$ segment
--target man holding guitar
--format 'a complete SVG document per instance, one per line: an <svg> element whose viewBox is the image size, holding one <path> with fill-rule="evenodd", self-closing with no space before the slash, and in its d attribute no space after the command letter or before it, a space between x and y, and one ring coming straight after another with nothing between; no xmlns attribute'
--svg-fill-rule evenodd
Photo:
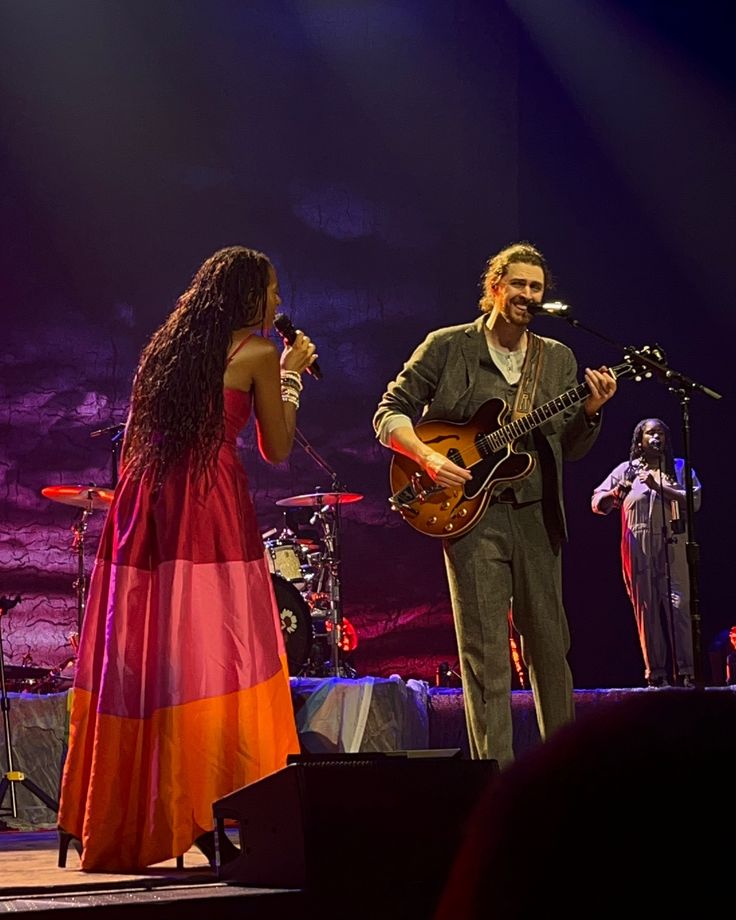
<svg viewBox="0 0 736 920"><path fill-rule="evenodd" d="M442 539L460 659L470 750L473 758L494 758L502 768L513 760L508 633L508 610L513 597L513 617L529 674L542 739L574 716L571 673L567 661L569 633L562 601L561 545L566 536L562 489L562 460L584 457L598 436L601 406L616 392L616 378L607 368L585 370L585 384L577 384L577 363L571 350L559 341L534 335L528 329L536 305L541 305L550 274L542 254L529 243L516 243L489 259L483 279L482 314L475 322L432 331L386 390L373 420L379 441L394 451L391 473L392 505L414 529Z"/></svg>

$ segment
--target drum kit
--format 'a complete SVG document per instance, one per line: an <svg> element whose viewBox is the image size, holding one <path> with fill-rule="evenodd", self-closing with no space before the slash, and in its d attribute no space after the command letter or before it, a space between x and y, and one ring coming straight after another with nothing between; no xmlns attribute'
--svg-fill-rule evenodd
<svg viewBox="0 0 736 920"><path fill-rule="evenodd" d="M290 496L277 501L276 505L291 509L305 509L311 512L310 523L317 528L316 538L301 538L287 526L276 536L275 529L263 535L267 561L271 572L286 650L290 675L295 676L330 676L355 677L356 673L345 658L358 645L355 630L343 615L340 588L340 566L339 513L342 505L362 500L363 494L333 491ZM68 637L76 655L86 602L87 582L85 571L85 537L90 517L96 511L106 511L112 503L114 490L89 484L47 486L40 493L51 500L78 508L81 512L71 527L73 535L72 545L76 560L76 575L73 585L76 597L77 630ZM54 690L74 661L74 656L58 670L58 675L44 671L49 680L44 680L34 673L35 690L47 689L52 678L56 678Z"/></svg>
<svg viewBox="0 0 736 920"><path fill-rule="evenodd" d="M305 509L311 512L308 523L317 530L316 538L300 536L288 526L275 536L275 528L263 535L281 621L290 673L294 676L321 676L356 677L356 671L345 658L357 647L357 637L354 627L343 615L340 579L340 510L342 505L362 500L363 495L351 492L333 491L303 494L280 499L275 505L289 509Z"/></svg>

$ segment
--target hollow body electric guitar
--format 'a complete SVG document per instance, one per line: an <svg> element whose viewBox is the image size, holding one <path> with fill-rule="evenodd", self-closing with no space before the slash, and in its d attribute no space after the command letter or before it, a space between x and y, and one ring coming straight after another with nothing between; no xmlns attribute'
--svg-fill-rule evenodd
<svg viewBox="0 0 736 920"><path fill-rule="evenodd" d="M477 523L488 505L496 486L522 480L533 471L536 461L530 454L514 449L515 442L524 435L585 399L590 394L586 383L582 383L509 423L510 408L502 398L494 398L486 401L468 422L460 423L437 420L418 423L415 429L417 436L425 444L471 472L473 478L461 487L443 487L436 484L416 461L395 452L390 465L391 505L415 529L429 536L447 538L459 536L468 531ZM622 379L638 373L628 361L609 370L613 376Z"/></svg>

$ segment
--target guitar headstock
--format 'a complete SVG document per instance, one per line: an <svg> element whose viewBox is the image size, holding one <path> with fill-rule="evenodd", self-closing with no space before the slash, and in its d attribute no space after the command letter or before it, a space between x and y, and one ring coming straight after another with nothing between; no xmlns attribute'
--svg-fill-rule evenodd
<svg viewBox="0 0 736 920"><path fill-rule="evenodd" d="M655 344L652 346L646 345L640 348L628 347L626 351L626 361L610 370L617 379L632 379L637 382L652 378L654 369L666 369L666 355L661 346Z"/></svg>

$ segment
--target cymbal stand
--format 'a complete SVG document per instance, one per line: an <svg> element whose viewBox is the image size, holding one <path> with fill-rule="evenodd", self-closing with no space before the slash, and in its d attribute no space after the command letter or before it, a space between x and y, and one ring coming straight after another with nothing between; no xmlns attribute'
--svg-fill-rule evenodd
<svg viewBox="0 0 736 920"><path fill-rule="evenodd" d="M328 613L328 621L331 625L330 636L330 669L332 676L355 677L357 672L343 660L342 650L343 628L343 615L340 579L340 503L331 506L325 505L317 506L310 521L312 526L319 522L322 532L323 551L320 555L320 573L317 580L321 589L326 581L326 594L329 600ZM348 492L346 486L340 482L338 475L311 445L297 426L295 433L295 439L306 453L323 469L330 475L332 481L331 492Z"/></svg>
<svg viewBox="0 0 736 920"><path fill-rule="evenodd" d="M72 586L76 592L77 606L77 623L78 633L80 637L86 604L87 582L85 571L85 536L89 518L93 510L91 500L89 507L83 509L80 515L71 528L74 535L72 545L77 555L77 574Z"/></svg>
<svg viewBox="0 0 736 920"><path fill-rule="evenodd" d="M310 523L319 523L322 531L323 550L320 561L321 571L319 579L320 587L324 587L328 602L328 621L331 625L330 634L330 668L332 676L355 677L357 672L344 661L342 653L343 627L343 615L340 579L339 504L333 506L323 505L315 510Z"/></svg>
<svg viewBox="0 0 736 920"><path fill-rule="evenodd" d="M0 705L2 710L4 729L4 738L8 769L2 776L0 783L0 809L4 802L6 793L10 790L12 818L17 818L18 814L15 784L19 783L24 786L37 798L52 811L58 811L58 803L48 795L22 772L15 769L12 741L10 719L10 703L6 688L3 641L0 629ZM0 622L5 614L22 600L19 595L12 600L3 596L0 600Z"/></svg>

